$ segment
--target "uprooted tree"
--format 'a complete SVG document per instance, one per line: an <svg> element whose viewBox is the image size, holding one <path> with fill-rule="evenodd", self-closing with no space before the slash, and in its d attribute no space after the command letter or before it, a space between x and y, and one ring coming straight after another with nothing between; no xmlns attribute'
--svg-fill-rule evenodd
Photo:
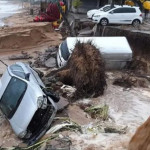
<svg viewBox="0 0 150 150"><path fill-rule="evenodd" d="M92 43L93 42L84 43L80 43L79 40L76 44L75 48L66 66L57 73L57 77L59 77L59 80L63 82L65 84L74 85L76 88L75 98L95 97L102 95L104 92L106 85L105 65L100 52Z"/></svg>

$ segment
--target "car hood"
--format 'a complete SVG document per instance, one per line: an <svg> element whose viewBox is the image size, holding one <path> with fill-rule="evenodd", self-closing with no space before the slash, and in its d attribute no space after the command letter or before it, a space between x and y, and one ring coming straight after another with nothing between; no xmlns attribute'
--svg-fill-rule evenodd
<svg viewBox="0 0 150 150"><path fill-rule="evenodd" d="M106 15L108 13L106 12L100 11L102 12L95 13L93 16L93 17L97 15Z"/></svg>
<svg viewBox="0 0 150 150"><path fill-rule="evenodd" d="M101 11L97 9L93 9L93 10L88 11L88 14L93 14L94 13L101 12Z"/></svg>

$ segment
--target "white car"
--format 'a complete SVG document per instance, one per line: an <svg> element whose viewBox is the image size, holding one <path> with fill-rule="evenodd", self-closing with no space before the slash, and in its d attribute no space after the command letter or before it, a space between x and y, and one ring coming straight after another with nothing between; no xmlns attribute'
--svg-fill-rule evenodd
<svg viewBox="0 0 150 150"><path fill-rule="evenodd" d="M124 37L69 37L60 44L59 49L57 53L57 63L60 68L65 66L71 55L74 49L77 42L78 41L82 42L83 43L87 43L88 41L92 41L93 44L98 48L102 55L105 61L106 69L113 69L118 70L124 68L127 63L128 62L132 60L132 51L128 42L126 38Z"/></svg>
<svg viewBox="0 0 150 150"><path fill-rule="evenodd" d="M87 13L87 17L88 19L92 19L92 16L96 13L102 12L106 12L112 9L115 8L119 7L119 5L115 5L113 6L115 7L111 8L111 5L106 5L104 6L99 9L93 9L88 11ZM122 6L120 6L120 7L121 7Z"/></svg>
<svg viewBox="0 0 150 150"><path fill-rule="evenodd" d="M133 26L138 26L141 22L142 24L142 14L139 8L140 7L135 7L135 6L133 7L125 5L123 6L118 8L114 8L106 12L101 13L97 13L93 15L92 20L92 22L96 23L100 23L100 25L105 26L109 24L133 24Z"/></svg>
<svg viewBox="0 0 150 150"><path fill-rule="evenodd" d="M28 142L28 144L32 144L36 142L39 138L44 135L49 128L56 114L57 110L57 106L54 101L55 98L50 94L52 93L47 92L43 83L40 79L38 75L29 65L19 62L18 63L8 66L0 81L0 108L9 122L13 130L18 137Z"/></svg>

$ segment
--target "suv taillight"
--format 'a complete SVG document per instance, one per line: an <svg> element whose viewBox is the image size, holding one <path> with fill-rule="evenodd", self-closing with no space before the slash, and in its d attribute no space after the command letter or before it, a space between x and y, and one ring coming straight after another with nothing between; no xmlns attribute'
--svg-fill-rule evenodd
<svg viewBox="0 0 150 150"><path fill-rule="evenodd" d="M142 17L142 14L139 15Z"/></svg>

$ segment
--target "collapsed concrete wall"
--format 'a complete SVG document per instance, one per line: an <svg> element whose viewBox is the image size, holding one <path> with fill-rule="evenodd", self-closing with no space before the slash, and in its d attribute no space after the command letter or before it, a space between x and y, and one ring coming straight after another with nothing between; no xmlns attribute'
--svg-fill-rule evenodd
<svg viewBox="0 0 150 150"><path fill-rule="evenodd" d="M137 64L141 66L142 64L142 68L144 71L144 72L149 74L150 72L150 40L150 34L149 34L135 30L131 30L131 31L126 29L122 29L115 27L105 27L105 30L104 27L100 27L99 30L100 35L107 36L125 36L127 39L133 51L134 65L134 67L137 67ZM141 69L141 68L134 68L137 69Z"/></svg>

